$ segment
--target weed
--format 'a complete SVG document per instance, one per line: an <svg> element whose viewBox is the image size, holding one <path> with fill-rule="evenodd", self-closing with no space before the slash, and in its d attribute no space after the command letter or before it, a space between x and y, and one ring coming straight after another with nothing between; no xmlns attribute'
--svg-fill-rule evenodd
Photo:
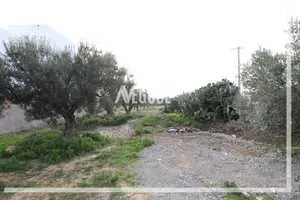
<svg viewBox="0 0 300 200"><path fill-rule="evenodd" d="M93 150L97 147L102 147L109 143L108 139L102 136L93 134L82 134L71 137L65 137L60 133L54 132L50 132L47 134L42 135L40 134L36 134L29 136L29 138L25 140L18 145L17 144L16 153L20 158L25 159L39 159L45 162L50 163L55 163L60 162L64 160L68 160L83 153L89 152Z"/></svg>
<svg viewBox="0 0 300 200"><path fill-rule="evenodd" d="M191 118L181 113L167 113L169 114L164 114L163 118L165 127L169 127L183 125L185 126L190 125L194 123L194 120Z"/></svg>
<svg viewBox="0 0 300 200"><path fill-rule="evenodd" d="M14 156L11 156L13 157L2 159L0 159L0 172L5 172L5 173L9 172L18 171L26 170L28 168L28 164L24 161L22 161L18 159Z"/></svg>
<svg viewBox="0 0 300 200"><path fill-rule="evenodd" d="M154 144L154 140L145 139L134 138L130 139L122 140L118 141L118 147L112 149L108 151L105 151L97 157L96 156L96 160L98 160L101 165L115 165L123 167L129 164L138 158L138 154L142 149L150 146Z"/></svg>
<svg viewBox="0 0 300 200"><path fill-rule="evenodd" d="M141 123L137 123L135 126L134 131L135 129L135 134L137 135L148 134L153 133L154 129L153 131L153 127L149 126L145 126Z"/></svg>
<svg viewBox="0 0 300 200"><path fill-rule="evenodd" d="M94 128L101 125L102 126L114 126L124 124L128 122L128 120L132 119L135 117L132 115L117 115L113 116L106 116L102 117L98 116L93 116L85 118L82 118L78 120L78 125L77 125L79 129L89 129Z"/></svg>

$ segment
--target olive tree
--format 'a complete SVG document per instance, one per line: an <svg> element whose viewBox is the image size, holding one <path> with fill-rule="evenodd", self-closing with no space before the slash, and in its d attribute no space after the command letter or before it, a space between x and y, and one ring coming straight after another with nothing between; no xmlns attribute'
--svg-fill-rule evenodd
<svg viewBox="0 0 300 200"><path fill-rule="evenodd" d="M10 97L13 101L19 104L25 109L27 117L31 119L55 119L59 117L63 117L65 122L65 134L71 134L75 125L75 112L87 106L90 102L95 101L97 92L101 78L101 67L103 63L102 53L94 47L84 44L80 44L78 48L75 52L67 48L62 51L56 51L48 44L45 41L32 38L25 37L20 39L14 40L4 43L5 50L4 57L5 66L9 70L8 75L10 80L8 86Z"/></svg>

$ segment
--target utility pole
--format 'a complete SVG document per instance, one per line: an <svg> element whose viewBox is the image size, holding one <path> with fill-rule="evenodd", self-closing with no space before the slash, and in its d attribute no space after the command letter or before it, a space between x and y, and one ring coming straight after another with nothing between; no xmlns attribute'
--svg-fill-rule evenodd
<svg viewBox="0 0 300 200"><path fill-rule="evenodd" d="M233 50L237 50L237 55L238 69L238 87L241 92L241 87L240 72L241 65L240 60L240 50L244 48L243 47L237 46L238 47L231 49Z"/></svg>

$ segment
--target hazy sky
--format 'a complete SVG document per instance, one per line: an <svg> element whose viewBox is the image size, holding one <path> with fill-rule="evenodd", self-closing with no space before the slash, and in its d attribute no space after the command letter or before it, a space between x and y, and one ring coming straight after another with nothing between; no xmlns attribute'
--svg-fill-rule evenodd
<svg viewBox="0 0 300 200"><path fill-rule="evenodd" d="M35 0L20 1L10 0L1 0L0 27L12 24L47 24L77 43L82 40L94 43L101 49L111 52L116 55L120 65L126 67L134 75L139 87L148 89L153 96L173 95L198 88L210 82L226 78L233 81L237 81L237 66L236 52L230 49L239 45L244 48L241 52L241 63L246 63L249 59L251 53L260 46L270 48L276 51L283 51L287 38L287 25L291 16L300 16L300 0L211 0L207 1L195 0L103 0L91 1L87 0L81 1L52 0L45 1Z"/></svg>

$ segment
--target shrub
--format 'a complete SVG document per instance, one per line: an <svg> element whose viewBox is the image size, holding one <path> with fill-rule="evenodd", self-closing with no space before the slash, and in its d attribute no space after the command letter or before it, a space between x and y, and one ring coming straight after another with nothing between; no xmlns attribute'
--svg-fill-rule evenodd
<svg viewBox="0 0 300 200"><path fill-rule="evenodd" d="M165 104L165 112L169 113L174 112L183 113L191 117L193 117L198 121L213 121L217 120L226 121L233 119L237 120L236 119L240 116L237 115L235 107L233 107L233 103L235 99L238 94L238 87L231 82L225 79L224 79L215 83L210 83L206 86L189 93L185 93L172 98L170 104Z"/></svg>
<svg viewBox="0 0 300 200"><path fill-rule="evenodd" d="M0 158L5 157L7 156L5 151L8 146L14 145L18 142L21 141L27 136L33 132L37 131L42 132L49 130L50 129L44 128L35 128L33 129L26 130L15 132L13 132L8 134L0 135Z"/></svg>
<svg viewBox="0 0 300 200"><path fill-rule="evenodd" d="M75 135L71 137L66 137L62 135L58 130L52 130L46 133L35 133L29 136L20 142L16 146L15 155L18 159L25 160L39 159L40 160L47 163L55 163L60 162L64 160L68 160L83 153L85 153L93 150L97 147L102 147L109 143L109 140L105 137L99 135L88 133Z"/></svg>
<svg viewBox="0 0 300 200"><path fill-rule="evenodd" d="M16 156L13 156L7 159L0 159L0 172L6 172L4 173L16 171L26 170L28 165L27 164L26 162L22 161L17 159Z"/></svg>

